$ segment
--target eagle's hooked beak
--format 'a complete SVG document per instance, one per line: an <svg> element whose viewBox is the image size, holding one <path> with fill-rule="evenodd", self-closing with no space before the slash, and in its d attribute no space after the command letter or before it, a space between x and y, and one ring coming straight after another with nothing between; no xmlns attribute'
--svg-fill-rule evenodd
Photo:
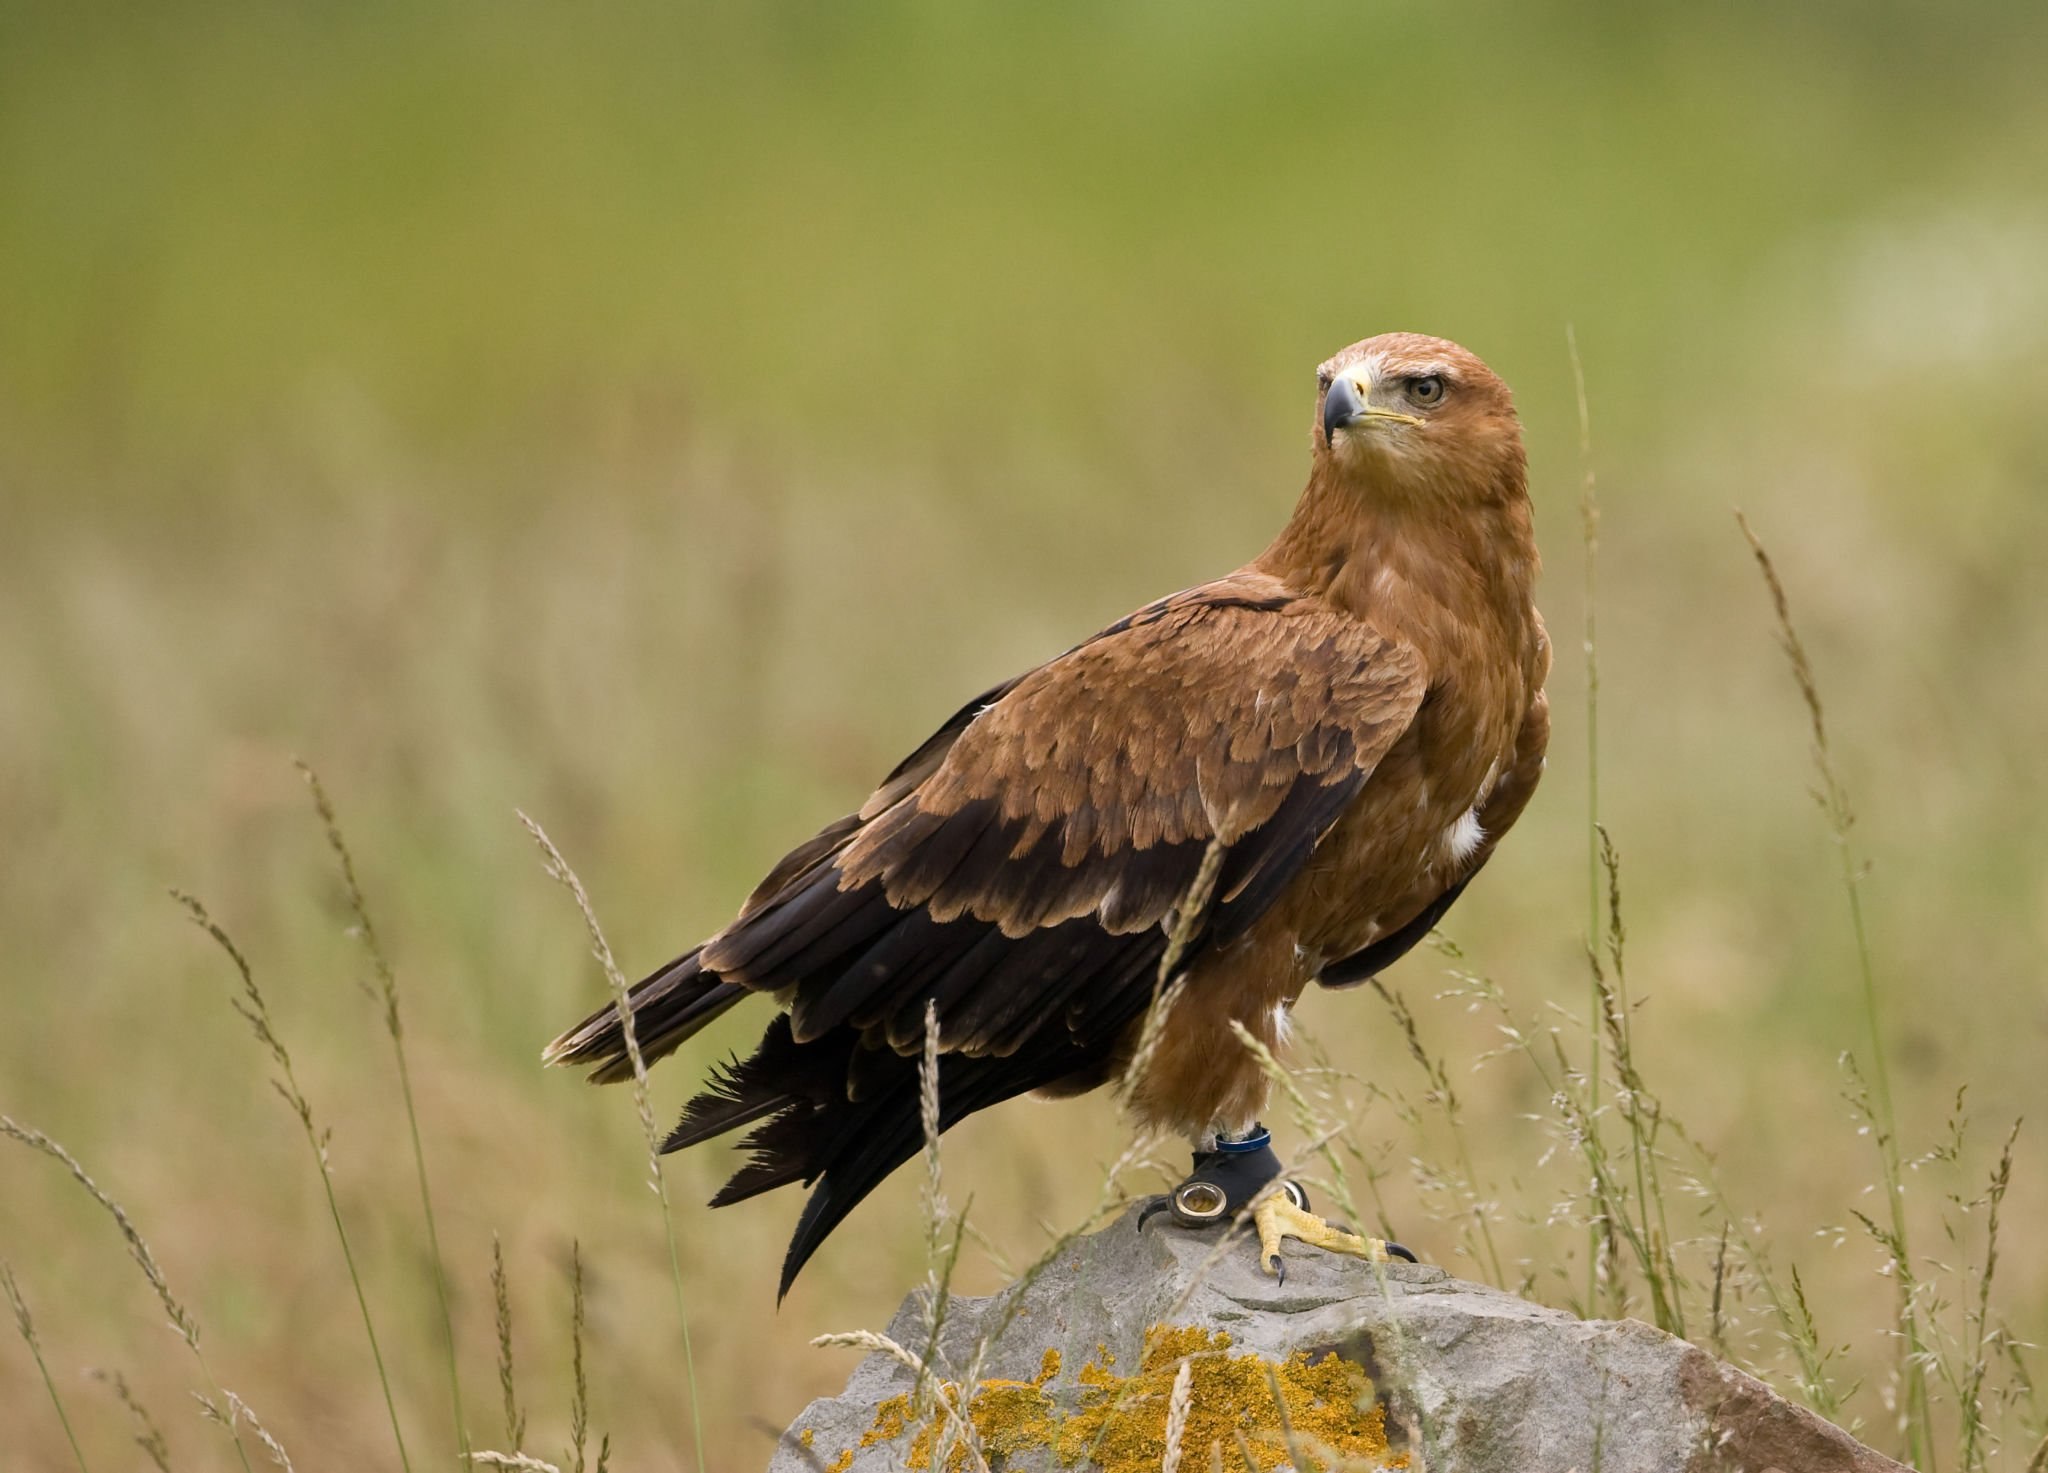
<svg viewBox="0 0 2048 1473"><path fill-rule="evenodd" d="M1420 426L1426 422L1419 417L1370 405L1361 393L1360 386L1350 373L1336 376L1326 392L1323 415L1326 443L1335 447L1335 436L1338 431L1368 420L1380 420Z"/></svg>

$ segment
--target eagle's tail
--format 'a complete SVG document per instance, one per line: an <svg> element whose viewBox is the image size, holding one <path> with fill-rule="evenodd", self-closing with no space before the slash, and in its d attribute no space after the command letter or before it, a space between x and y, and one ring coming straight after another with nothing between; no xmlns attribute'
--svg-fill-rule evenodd
<svg viewBox="0 0 2048 1473"><path fill-rule="evenodd" d="M694 949L640 981L628 993L637 1043L644 1062L650 1064L667 1055L749 993L747 989L701 969L700 948ZM595 1066L590 1077L593 1083L612 1083L631 1078L634 1070L616 1005L609 1002L550 1043L543 1052L544 1063Z"/></svg>
<svg viewBox="0 0 2048 1473"><path fill-rule="evenodd" d="M896 1168L916 1155L923 1141L918 1059L861 1047L858 1030L840 1027L809 1043L796 1043L787 1013L773 1019L756 1053L715 1070L709 1085L690 1102L663 1150L683 1149L745 1125L755 1126L741 1142L751 1157L711 1200L712 1207L723 1207L795 1181L813 1186L786 1254L778 1291L778 1300L830 1232ZM1006 1057L943 1055L939 1065L940 1130L975 1112L1074 1072L1088 1060L1057 1030L1059 1042Z"/></svg>

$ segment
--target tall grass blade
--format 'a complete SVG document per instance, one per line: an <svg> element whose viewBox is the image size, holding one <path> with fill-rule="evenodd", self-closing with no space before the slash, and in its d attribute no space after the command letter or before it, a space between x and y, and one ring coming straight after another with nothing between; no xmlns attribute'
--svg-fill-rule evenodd
<svg viewBox="0 0 2048 1473"><path fill-rule="evenodd" d="M286 1473L294 1473L293 1465L283 1446L268 1430L245 1403L230 1390L225 1396L229 1426L239 1422L246 1422L274 1464Z"/></svg>
<svg viewBox="0 0 2048 1473"><path fill-rule="evenodd" d="M114 1395L133 1419L136 1429L133 1441L160 1473L172 1473L168 1441L147 1410L129 1387L124 1376L117 1372L93 1371L95 1378L109 1385Z"/></svg>
<svg viewBox="0 0 2048 1473"><path fill-rule="evenodd" d="M494 1231L492 1241L493 1266L491 1275L497 1344L497 1364L507 1441L514 1452L522 1451L526 1424L524 1411L518 1404L515 1385L513 1327L508 1278L498 1235Z"/></svg>
<svg viewBox="0 0 2048 1473"><path fill-rule="evenodd" d="M379 1381L402 1468L409 1473L411 1465L387 1369L348 1232L338 1204L327 1147L329 1134L319 1129L310 1103L298 1084L290 1053L274 1028L266 1000L243 953L197 899L181 892L173 892L194 924L212 938L232 962L241 982L242 995L231 1002L269 1055L278 1072L271 1082L300 1124L322 1184L333 1227L344 1258ZM252 1418L252 1424L268 1446L268 1436Z"/></svg>
<svg viewBox="0 0 2048 1473"><path fill-rule="evenodd" d="M1832 757L1823 702L1814 671L1791 614L1787 593L1767 549L1739 508L1734 518L1751 549L1772 604L1780 643L1809 716L1811 755L1820 786L1816 794L1834 841L1853 934L1870 1053L1869 1080L1873 1124L1884 1179L1890 1240L1896 1247L1898 1296L1897 1319L1901 1337L1898 1372L1904 1392L1902 1400L1908 1461L1925 1473L1935 1473L1927 1373L1928 1353L1911 1284L1912 1264L1903 1197L1903 1172L1874 967L1862 902L1863 869L1852 842L1854 811Z"/></svg>
<svg viewBox="0 0 2048 1473"><path fill-rule="evenodd" d="M1597 580L1600 510L1592 453L1589 401L1574 325L1567 323L1566 335L1576 400L1583 477L1579 505L1583 557L1582 638L1585 690L1587 899L1586 945L1591 952L1600 933L1599 680L1597 653ZM1588 1027L1593 1046L1587 1070L1588 1117L1595 1130L1600 1118L1601 1078L1599 1047L1602 1009L1597 975L1590 984ZM1602 1234L1597 1217L1588 1226L1587 1305L1596 1303L1602 1251Z"/></svg>
<svg viewBox="0 0 2048 1473"><path fill-rule="evenodd" d="M628 987L581 881L537 821L521 811L517 816L542 853L545 873L569 893L585 923L592 950L610 985L634 1076L633 1095L646 1146L650 1184L658 1200L666 1234L675 1307L681 1329L697 1469L702 1473L708 1470L704 1452L701 1413L673 1213L661 1164L660 1139L653 1117L645 1062L640 1049Z"/></svg>
<svg viewBox="0 0 2048 1473"><path fill-rule="evenodd" d="M1970 1473L1985 1466L1985 1445L1988 1434L1982 1401L1991 1348L1990 1296L1999 1256L1999 1215L2011 1180L2014 1150L2021 1123L2016 1120L2006 1139L1987 1190L1986 1245L1984 1264L1978 1276L1976 1300L1966 1319L1968 1360L1966 1379L1956 1398L1962 1426L1961 1468Z"/></svg>
<svg viewBox="0 0 2048 1473"><path fill-rule="evenodd" d="M572 1303L571 1308L572 1398L570 1419L571 1431L570 1462L574 1473L584 1473L589 1422L589 1397L584 1354L586 1315L583 1266L579 1242L572 1241L571 1270Z"/></svg>
<svg viewBox="0 0 2048 1473"><path fill-rule="evenodd" d="M252 1473L247 1452L235 1430L233 1407L242 1405L218 1383L201 1348L199 1325L173 1293L149 1246L124 1209L99 1186L70 1152L48 1135L0 1113L0 1133L63 1164L75 1180L114 1221L134 1262L144 1275L175 1332L185 1344L212 1393L212 1399L201 1397L202 1405L225 1432L236 1451L244 1473Z"/></svg>
<svg viewBox="0 0 2048 1473"><path fill-rule="evenodd" d="M0 1287L12 1308L18 1332L30 1353L81 1473L89 1473L88 1465L78 1442L69 1417L43 1354L30 1310L10 1266L0 1259Z"/></svg>
<svg viewBox="0 0 2048 1473"><path fill-rule="evenodd" d="M343 836L334 807L317 773L304 761L294 763L309 790L339 868L355 923L354 930L368 957L377 985L372 997L380 1003L399 1078L441 1322L447 1376L460 1466L468 1469L470 1445L462 1402L457 1353L445 1264L440 1244L406 1051L395 973L381 944L358 881L353 858Z"/></svg>

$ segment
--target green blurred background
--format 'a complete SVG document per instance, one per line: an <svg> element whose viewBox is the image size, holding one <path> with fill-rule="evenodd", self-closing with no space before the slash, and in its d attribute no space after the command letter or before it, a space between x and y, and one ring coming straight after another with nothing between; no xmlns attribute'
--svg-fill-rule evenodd
<svg viewBox="0 0 2048 1473"><path fill-rule="evenodd" d="M2048 1335L2047 1162L2048 608L2040 591L2048 521L2048 12L2038 5L1048 5L26 4L0 11L0 1107L65 1139L129 1207L204 1325L213 1366L309 1468L390 1465L382 1407L304 1147L227 999L232 977L162 893L197 891L249 951L324 1124L418 1459L451 1449L436 1326L388 1052L293 754L325 773L400 973L475 1429L496 1446L489 1237L505 1239L536 1452L564 1442L568 1243L590 1254L593 1409L626 1470L684 1465L689 1407L629 1099L537 1068L538 1045L603 996L574 912L538 871L514 805L550 826L636 973L718 925L781 849L845 807L961 700L1155 595L1234 567L1278 528L1304 473L1315 362L1352 338L1399 327L1459 338L1513 383L1527 425L1555 643L1557 734L1546 788L1447 929L1526 1011L1583 1007L1586 862L1579 433L1566 324L1583 350L1600 493L1601 803L1622 853L1643 1066L1807 1288L1881 1441L1889 1289L1852 1219L1878 1169L1843 1100L1838 1055L1865 1037L1839 874L1810 783L1805 722L1730 508L1740 503L1775 550L1815 657L1868 858L1870 920L1909 1154L1941 1139L1959 1085L1974 1122L1962 1165L1913 1172L1908 1195L1924 1251L1961 1267L1982 1245L1945 1194L1974 1195L2009 1119L2027 1112L1999 1299L2017 1334ZM730 1162L714 1147L673 1163L713 1467L764 1463L773 1433L849 1367L810 1336L883 1321L923 1266L915 1182L896 1180L841 1231L778 1313L772 1279L798 1200L699 1208ZM186 1410L186 1363L107 1224L46 1160L0 1153L0 1229L95 1467L135 1462L119 1409L80 1369L121 1369L158 1414L184 1467L217 1465L220 1447ZM1470 1073L1493 1027L1440 998L1443 961L1422 952L1392 974L1453 1066L1510 1252L1559 1298L1586 1240L1545 1216L1576 1183L1545 1151L1543 1092L1510 1060ZM949 1136L952 1199L1018 1258L1083 1211L1126 1133L1109 1104L1012 1105ZM1314 996L1304 1021L1346 1067L1415 1098L1421 1083L1376 999ZM1381 1105L1366 1117L1407 1239L1473 1274L1406 1162L1443 1150ZM59 1467L67 1454L26 1354L0 1346L8 1466ZM661 1113L763 1018L744 1014L658 1073ZM1766 1375L1783 1369L1770 1327L1751 1317L1736 1348Z"/></svg>

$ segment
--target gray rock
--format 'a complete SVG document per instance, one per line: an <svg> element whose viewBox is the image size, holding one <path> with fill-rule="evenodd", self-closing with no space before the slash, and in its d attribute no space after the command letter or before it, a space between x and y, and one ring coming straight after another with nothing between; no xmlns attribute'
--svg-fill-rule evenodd
<svg viewBox="0 0 2048 1473"><path fill-rule="evenodd" d="M984 1299L954 1299L935 1362L949 1380L962 1375L984 1335L994 1334L978 1377L976 1413L996 1473L1076 1467L1159 1468L1171 1376L1192 1349L1193 1405L1181 1468L1199 1473L1211 1467L1210 1443L1222 1439L1228 1468L1244 1467L1232 1429L1243 1430L1261 1468L1290 1465L1274 1394L1281 1391L1304 1466L1318 1468L1313 1435L1354 1454L1385 1443L1430 1473L1733 1473L1878 1473L1903 1467L1690 1344L1636 1321L1584 1321L1423 1265L1372 1265L1289 1242L1284 1285L1259 1272L1254 1240L1243 1236L1203 1271L1218 1236L1181 1229L1162 1216L1139 1234L1134 1211L1098 1234L1077 1241L1035 1281ZM930 1434L904 1424L914 1373L880 1352L861 1362L841 1396L816 1400L782 1438L769 1473L869 1473L937 1463ZM917 1295L911 1296L887 1332L913 1351L924 1346ZM1160 1327L1183 1327L1170 1343Z"/></svg>

